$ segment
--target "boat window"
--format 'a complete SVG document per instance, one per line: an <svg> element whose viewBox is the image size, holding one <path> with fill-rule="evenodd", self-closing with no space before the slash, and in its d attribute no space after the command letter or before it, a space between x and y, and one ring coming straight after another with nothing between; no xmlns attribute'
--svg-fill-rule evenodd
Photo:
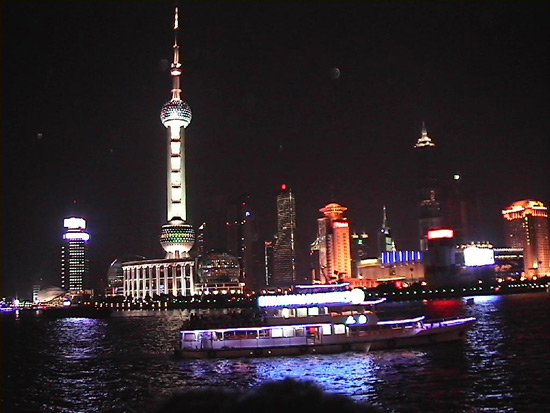
<svg viewBox="0 0 550 413"><path fill-rule="evenodd" d="M297 311L297 317L306 317L308 312L308 309L306 308L298 308Z"/></svg>
<svg viewBox="0 0 550 413"><path fill-rule="evenodd" d="M265 338L270 338L269 331L270 330L264 329L263 330L259 330L259 334L258 334L260 339Z"/></svg>
<svg viewBox="0 0 550 413"><path fill-rule="evenodd" d="M272 338L276 338L283 337L283 332L281 328L275 328L271 330L271 336Z"/></svg>
<svg viewBox="0 0 550 413"><path fill-rule="evenodd" d="M345 334L345 325L341 324L335 324L334 327L334 334Z"/></svg>
<svg viewBox="0 0 550 413"><path fill-rule="evenodd" d="M281 313L283 318L289 318L291 314L290 315L290 310L287 308L283 308Z"/></svg>
<svg viewBox="0 0 550 413"><path fill-rule="evenodd" d="M322 325L322 334L325 335L331 335L331 326L329 325Z"/></svg>
<svg viewBox="0 0 550 413"><path fill-rule="evenodd" d="M214 332L213 335L213 339L219 341L219 340L223 340L223 336L222 332Z"/></svg>
<svg viewBox="0 0 550 413"><path fill-rule="evenodd" d="M192 341L196 341L194 333L184 333L184 341L188 342Z"/></svg>
<svg viewBox="0 0 550 413"><path fill-rule="evenodd" d="M315 316L319 315L319 308L317 307L310 307L308 310L309 315L311 316Z"/></svg>
<svg viewBox="0 0 550 413"><path fill-rule="evenodd" d="M299 327L295 328L295 336L298 337L304 337L305 335L304 328L302 327Z"/></svg>
<svg viewBox="0 0 550 413"><path fill-rule="evenodd" d="M243 332L245 333L247 339L256 339L257 337L257 330L249 330L251 331L247 331Z"/></svg>
<svg viewBox="0 0 550 413"><path fill-rule="evenodd" d="M228 332L224 332L224 340L232 340L236 339L234 331L226 331Z"/></svg>
<svg viewBox="0 0 550 413"><path fill-rule="evenodd" d="M284 337L293 337L294 335L294 328L292 327L286 327L283 329L283 333Z"/></svg>

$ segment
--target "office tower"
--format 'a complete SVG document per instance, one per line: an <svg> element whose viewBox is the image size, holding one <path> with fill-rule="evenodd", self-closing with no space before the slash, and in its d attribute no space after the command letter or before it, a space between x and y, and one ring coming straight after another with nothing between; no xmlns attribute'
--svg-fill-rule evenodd
<svg viewBox="0 0 550 413"><path fill-rule="evenodd" d="M273 269L274 243L271 241L264 241L264 265L263 280L262 287L268 287L272 285Z"/></svg>
<svg viewBox="0 0 550 413"><path fill-rule="evenodd" d="M442 227L442 218L440 201L440 184L438 179L437 160L437 154L435 148L435 144L428 135L425 125L423 122L421 135L414 147L416 158L417 180L418 223L420 246L421 250L427 250L427 242L426 235L428 230Z"/></svg>
<svg viewBox="0 0 550 413"><path fill-rule="evenodd" d="M386 210L386 206L384 204L383 209L383 216L382 225L378 235L379 251L379 255L385 252L389 252L396 251L395 243L392 237Z"/></svg>
<svg viewBox="0 0 550 413"><path fill-rule="evenodd" d="M457 243L465 243L476 242L483 238L481 227L481 223L478 200L470 188L465 187L465 183L463 178L460 174L456 173L452 175L452 179L446 179L442 191L442 201L441 205L443 218L442 222L442 226L455 230L455 239Z"/></svg>
<svg viewBox="0 0 550 413"><path fill-rule="evenodd" d="M166 253L165 259L130 261L123 263L124 283L123 287L124 295L136 298L146 298L161 294L186 296L195 294L194 277L194 260L189 253L195 242L195 233L192 226L186 222L187 216L186 206L185 129L190 124L192 117L190 106L181 99L180 76L182 72L182 66L179 57L178 33L179 29L178 9L176 6L174 16L173 33L174 31L173 58L170 72L172 80L171 99L162 107L160 117L161 121L168 131L167 146L167 222L162 226L160 236L160 243Z"/></svg>
<svg viewBox="0 0 550 413"><path fill-rule="evenodd" d="M550 241L548 213L548 209L542 202L534 200L521 200L514 203L501 212L505 221L506 246L510 248L523 248L524 270L527 277L550 275Z"/></svg>
<svg viewBox="0 0 550 413"><path fill-rule="evenodd" d="M272 285L278 287L288 287L294 285L296 281L295 242L296 219L295 215L295 198L291 190L286 184L282 184L280 193L277 196L277 236L274 247L273 270L273 274Z"/></svg>
<svg viewBox="0 0 550 413"><path fill-rule="evenodd" d="M322 278L317 280L323 283L327 283L339 279L344 280L352 276L351 264L349 223L343 215L347 208L335 203L329 203L318 211L323 213L324 217L318 219L318 229L317 244L319 260L319 276Z"/></svg>
<svg viewBox="0 0 550 413"><path fill-rule="evenodd" d="M247 288L255 289L262 285L263 263L264 258L263 248L263 244L260 239L257 219L257 215L253 210L250 204L250 196L247 194L243 194L236 199L229 207L227 211L226 232L226 243L228 251L237 257L240 267L240 281L246 283Z"/></svg>
<svg viewBox="0 0 550 413"><path fill-rule="evenodd" d="M357 274L357 266L360 261L368 257L368 241L369 237L367 233L364 232L360 234L354 232L351 236L351 247L352 269L352 275L354 278Z"/></svg>
<svg viewBox="0 0 550 413"><path fill-rule="evenodd" d="M88 243L90 236L86 231L86 219L79 217L71 217L64 219L64 226L67 230L63 235L63 243L61 249L61 288L70 291L82 291L90 288L89 281L89 268Z"/></svg>

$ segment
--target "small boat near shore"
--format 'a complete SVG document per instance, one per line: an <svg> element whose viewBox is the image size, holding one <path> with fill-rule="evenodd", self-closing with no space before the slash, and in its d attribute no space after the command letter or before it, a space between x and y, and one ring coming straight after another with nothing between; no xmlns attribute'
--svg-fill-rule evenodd
<svg viewBox="0 0 550 413"><path fill-rule="evenodd" d="M42 315L47 318L106 318L110 316L112 312L112 309L104 307L98 307L90 305L79 305L77 306L47 307L45 307L40 310Z"/></svg>
<svg viewBox="0 0 550 413"><path fill-rule="evenodd" d="M365 293L360 289L350 289L347 283L331 285L296 286L292 294L282 295L266 295L258 297L257 313L238 319L221 317L214 320L189 320L180 330L175 355L181 358L224 358L284 356L378 350L433 344L463 339L476 320L472 317L435 320L428 321L422 316L391 320L380 320L373 307L385 300L365 301Z"/></svg>

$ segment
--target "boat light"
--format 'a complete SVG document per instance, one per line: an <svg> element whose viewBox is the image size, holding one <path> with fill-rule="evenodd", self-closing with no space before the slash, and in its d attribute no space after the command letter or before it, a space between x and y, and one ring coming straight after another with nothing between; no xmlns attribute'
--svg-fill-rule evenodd
<svg viewBox="0 0 550 413"><path fill-rule="evenodd" d="M257 301L258 307L262 308L279 307L299 306L332 305L359 304L364 302L365 298L365 294L363 290L357 288L345 291L335 291L323 293L294 294L282 295L260 296Z"/></svg>

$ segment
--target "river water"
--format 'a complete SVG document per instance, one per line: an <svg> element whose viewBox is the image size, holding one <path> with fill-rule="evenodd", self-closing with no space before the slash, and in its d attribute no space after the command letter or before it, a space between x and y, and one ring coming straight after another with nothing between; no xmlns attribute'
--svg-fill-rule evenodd
<svg viewBox="0 0 550 413"><path fill-rule="evenodd" d="M2 344L2 387L0 412L154 412L162 402L178 391L206 386L245 389L253 388L263 383L288 377L312 381L328 392L343 394L372 404L384 411L529 412L550 411L550 293L536 293L504 296L477 296L473 304L461 299L386 304L380 309L386 314L416 314L422 312L430 316L472 315L479 320L463 342L401 350L329 355L307 355L290 358L185 361L173 359L171 353L178 328L186 314L179 311L151 312L130 311L114 313L110 319L68 319L49 320L34 316L25 317L3 316L1 320Z"/></svg>

